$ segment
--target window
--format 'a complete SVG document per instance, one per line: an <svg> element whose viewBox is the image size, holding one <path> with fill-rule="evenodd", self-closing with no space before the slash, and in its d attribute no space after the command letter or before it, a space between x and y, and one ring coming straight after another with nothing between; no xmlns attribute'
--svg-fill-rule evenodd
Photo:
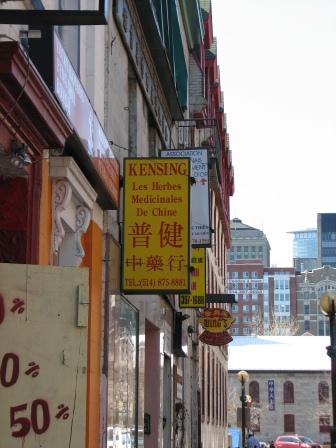
<svg viewBox="0 0 336 448"><path fill-rule="evenodd" d="M318 335L325 335L327 334L326 329L325 321L323 318L323 320L319 318L318 327Z"/></svg>
<svg viewBox="0 0 336 448"><path fill-rule="evenodd" d="M138 340L139 336L139 321L138 312L125 300L117 296L111 305L109 315L109 344L115 347L116 351L113 358L111 368L108 373L108 405L107 426L110 428L119 428L129 439L129 446L135 446L135 434L138 430L137 412L138 406L138 390L137 386L138 372L138 357L137 355L139 348ZM123 397L124 411L123 416L115 410L113 403L119 402L121 396ZM146 342L150 337L152 341L159 341L160 335L159 331L154 331L147 333L146 327ZM135 432L130 429L134 428Z"/></svg>
<svg viewBox="0 0 336 448"><path fill-rule="evenodd" d="M205 411L205 352L204 345L202 345L201 352L201 411L202 419L204 419Z"/></svg>
<svg viewBox="0 0 336 448"><path fill-rule="evenodd" d="M238 305L234 304L236 305L232 305L232 309L231 307L232 312L238 312Z"/></svg>
<svg viewBox="0 0 336 448"><path fill-rule="evenodd" d="M306 331L310 331L310 322L309 320L305 320L304 323L304 330Z"/></svg>
<svg viewBox="0 0 336 448"><path fill-rule="evenodd" d="M295 432L295 416L292 414L285 414L284 417L284 432Z"/></svg>
<svg viewBox="0 0 336 448"><path fill-rule="evenodd" d="M294 386L292 382L290 381L286 381L283 386L283 399L284 403L294 403Z"/></svg>
<svg viewBox="0 0 336 448"><path fill-rule="evenodd" d="M211 410L210 406L211 394L211 379L210 377L211 373L210 354L210 350L208 347L207 358L207 402L207 407L206 411L207 421L208 423L210 420L210 416Z"/></svg>
<svg viewBox="0 0 336 448"><path fill-rule="evenodd" d="M243 316L243 322L245 323L249 323L249 317L247 316Z"/></svg>
<svg viewBox="0 0 336 448"><path fill-rule="evenodd" d="M322 403L328 402L329 398L329 386L327 382L325 381L321 381L318 386L318 390L319 402Z"/></svg>
<svg viewBox="0 0 336 448"><path fill-rule="evenodd" d="M305 304L304 307L304 314L309 315L310 311L309 308L309 304Z"/></svg>
<svg viewBox="0 0 336 448"><path fill-rule="evenodd" d="M321 415L319 418L319 431L322 433L329 433L330 431L330 416L328 415Z"/></svg>
<svg viewBox="0 0 336 448"><path fill-rule="evenodd" d="M179 12L175 2L167 2L164 0L154 0L154 12L157 25L159 26L162 48L166 49L167 54L172 70L172 75L176 86L179 99L182 107L186 106L188 97L187 89L188 85L188 75L183 48L182 38L179 27L179 20L180 22Z"/></svg>
<svg viewBox="0 0 336 448"><path fill-rule="evenodd" d="M75 71L79 76L80 63L79 59L80 55L79 47L80 43L80 26L76 25L70 26L58 26L58 32L63 45ZM66 6L63 4L66 2L59 2L59 8L62 10L70 9L71 10L80 10L80 0L68 0Z"/></svg>
<svg viewBox="0 0 336 448"><path fill-rule="evenodd" d="M252 398L252 401L256 403L258 403L260 402L259 389L259 383L256 381L251 381L249 384L249 394Z"/></svg>
<svg viewBox="0 0 336 448"><path fill-rule="evenodd" d="M250 310L249 305L243 305L242 309L243 309L244 312L249 312Z"/></svg>
<svg viewBox="0 0 336 448"><path fill-rule="evenodd" d="M284 442L298 443L299 441L297 437L287 436L282 436L277 440Z"/></svg>

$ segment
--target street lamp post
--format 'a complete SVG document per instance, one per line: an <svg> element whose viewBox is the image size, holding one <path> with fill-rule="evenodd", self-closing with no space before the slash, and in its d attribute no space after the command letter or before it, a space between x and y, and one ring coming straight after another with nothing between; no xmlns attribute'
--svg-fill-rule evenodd
<svg viewBox="0 0 336 448"><path fill-rule="evenodd" d="M336 302L336 292L331 292L331 291L323 294L320 299L320 307L323 314L329 317L330 331L330 346L326 347L328 356L331 358L331 382L333 423L330 429L331 448L336 448L336 328L335 324Z"/></svg>
<svg viewBox="0 0 336 448"><path fill-rule="evenodd" d="M245 371L239 371L237 375L241 384L241 394L240 398L242 405L241 425L242 433L242 448L246 447L245 446L245 442L246 420L246 408L247 396L245 393L245 385L246 383L249 379L249 374ZM332 447L332 448L336 448L336 447Z"/></svg>

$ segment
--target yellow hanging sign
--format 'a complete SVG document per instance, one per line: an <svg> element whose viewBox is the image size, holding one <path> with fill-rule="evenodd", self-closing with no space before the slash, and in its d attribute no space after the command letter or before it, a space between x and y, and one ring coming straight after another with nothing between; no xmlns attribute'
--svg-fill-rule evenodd
<svg viewBox="0 0 336 448"><path fill-rule="evenodd" d="M124 162L123 243L122 290L127 293L152 294L156 292L167 293L190 293L190 160L181 158L125 158Z"/></svg>
<svg viewBox="0 0 336 448"><path fill-rule="evenodd" d="M191 294L181 294L179 297L179 304L180 308L204 308L206 305L206 248L192 248L192 254L191 263L192 267L191 284Z"/></svg>

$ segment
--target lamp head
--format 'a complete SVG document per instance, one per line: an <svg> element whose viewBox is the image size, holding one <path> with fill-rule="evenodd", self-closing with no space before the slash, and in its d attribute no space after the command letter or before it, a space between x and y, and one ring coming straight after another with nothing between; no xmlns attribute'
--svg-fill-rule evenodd
<svg viewBox="0 0 336 448"><path fill-rule="evenodd" d="M248 372L242 370L237 373L238 378L241 383L244 383L248 381L249 380L249 376Z"/></svg>
<svg viewBox="0 0 336 448"><path fill-rule="evenodd" d="M328 291L330 292L325 292L320 298L320 307L323 314L327 316L331 315L336 313L336 291Z"/></svg>
<svg viewBox="0 0 336 448"><path fill-rule="evenodd" d="M28 146L25 144L18 141L14 139L12 142L10 161L13 165L19 168L32 164L32 160L28 153Z"/></svg>
<svg viewBox="0 0 336 448"><path fill-rule="evenodd" d="M246 403L251 403L252 402L252 398L251 395L246 395Z"/></svg>

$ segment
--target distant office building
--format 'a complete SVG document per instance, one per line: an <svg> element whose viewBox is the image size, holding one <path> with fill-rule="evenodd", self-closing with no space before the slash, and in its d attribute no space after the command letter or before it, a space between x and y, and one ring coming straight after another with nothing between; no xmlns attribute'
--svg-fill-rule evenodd
<svg viewBox="0 0 336 448"><path fill-rule="evenodd" d="M317 216L318 247L318 264L321 268L321 266L329 266L336 267L336 213L319 213Z"/></svg>
<svg viewBox="0 0 336 448"><path fill-rule="evenodd" d="M293 265L297 273L298 272L303 272L306 270L310 271L318 267L317 260L318 255L317 246L317 229L309 228L311 229L300 230L288 232L288 233L293 234Z"/></svg>
<svg viewBox="0 0 336 448"><path fill-rule="evenodd" d="M270 334L291 334L295 331L292 325L296 317L296 294L295 269L291 267L278 268L265 268L260 260L237 260L236 262L227 265L227 283L228 293L235 294L237 303L232 305L232 311L235 321L231 328L231 335Z"/></svg>
<svg viewBox="0 0 336 448"><path fill-rule="evenodd" d="M285 335L293 334L297 330L293 324L295 322L297 310L296 303L296 292L295 269L290 267L278 267L274 268L264 268L264 334ZM267 310L267 303L269 306Z"/></svg>
<svg viewBox="0 0 336 448"><path fill-rule="evenodd" d="M266 267L270 265L270 246L268 240L263 231L244 224L239 218L235 218L230 222L231 238L232 242L230 250L228 252L228 262L232 263L239 260L262 260L262 264Z"/></svg>
<svg viewBox="0 0 336 448"><path fill-rule="evenodd" d="M249 335L256 332L256 326L260 326L264 312L263 307L263 275L264 267L261 260L237 260L235 263L227 265L227 281L228 293L235 294L237 303L232 305L232 313L235 321L231 328L231 335Z"/></svg>
<svg viewBox="0 0 336 448"><path fill-rule="evenodd" d="M308 332L314 335L322 336L329 335L329 326L328 319L321 313L319 305L319 300L322 294L329 290L336 290L336 268L328 266L323 266L325 267L317 268L310 272L305 272L296 276L297 312L297 322L299 327L298 331L298 335Z"/></svg>

